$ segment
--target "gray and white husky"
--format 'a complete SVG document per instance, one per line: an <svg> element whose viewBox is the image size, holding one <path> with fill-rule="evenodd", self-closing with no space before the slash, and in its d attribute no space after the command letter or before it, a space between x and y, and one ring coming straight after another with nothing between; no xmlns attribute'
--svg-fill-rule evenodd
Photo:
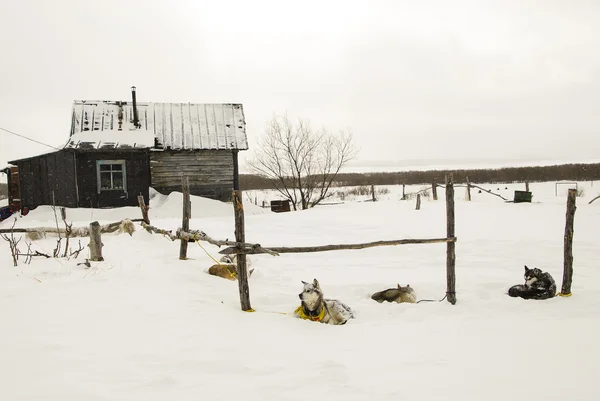
<svg viewBox="0 0 600 401"><path fill-rule="evenodd" d="M301 318L316 321L327 324L336 325L343 325L350 319L355 318L354 313L350 307L338 300L332 299L325 299L318 281L315 278L312 283L302 282L304 286L303 290L299 295L302 304L295 310L295 315Z"/></svg>
<svg viewBox="0 0 600 401"><path fill-rule="evenodd" d="M532 299L541 300L551 298L556 295L557 288L554 280L550 274L537 268L529 269L525 264L525 272L524 274L525 284L513 285L508 291L508 295L512 297L520 297L524 299Z"/></svg>

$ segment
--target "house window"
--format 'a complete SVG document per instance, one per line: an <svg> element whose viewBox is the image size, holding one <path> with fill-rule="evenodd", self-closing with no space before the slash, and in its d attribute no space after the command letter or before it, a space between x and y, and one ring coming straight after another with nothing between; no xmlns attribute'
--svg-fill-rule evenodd
<svg viewBox="0 0 600 401"><path fill-rule="evenodd" d="M126 191L126 169L124 160L97 160L97 170L98 192L114 190Z"/></svg>

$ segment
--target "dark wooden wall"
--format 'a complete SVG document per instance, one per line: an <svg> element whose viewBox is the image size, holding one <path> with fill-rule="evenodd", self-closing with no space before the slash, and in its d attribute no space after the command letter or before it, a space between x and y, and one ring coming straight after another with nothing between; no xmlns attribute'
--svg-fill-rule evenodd
<svg viewBox="0 0 600 401"><path fill-rule="evenodd" d="M166 195L173 191L181 191L181 180L183 174L189 178L190 194L200 196L227 201L231 199L234 177L233 155L231 150L183 150L181 151L163 151L150 153L151 186L159 192Z"/></svg>
<svg viewBox="0 0 600 401"><path fill-rule="evenodd" d="M76 156L78 174L77 179L79 194L79 207L91 207L98 208L132 206L137 206L137 196L141 193L148 204L149 197L150 174L148 150L127 151L115 149L102 151L78 152ZM126 160L126 191L115 190L98 192L96 160Z"/></svg>
<svg viewBox="0 0 600 401"><path fill-rule="evenodd" d="M53 197L55 206L73 207L77 207L77 194L75 182L75 168L74 153L70 151L62 150L15 162L18 168L19 183L20 191L21 207L27 207L31 209L41 205L53 205Z"/></svg>

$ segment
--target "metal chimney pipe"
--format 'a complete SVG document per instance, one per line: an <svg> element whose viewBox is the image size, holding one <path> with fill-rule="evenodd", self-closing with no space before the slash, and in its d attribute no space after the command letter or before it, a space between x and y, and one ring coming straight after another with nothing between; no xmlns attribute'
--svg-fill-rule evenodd
<svg viewBox="0 0 600 401"><path fill-rule="evenodd" d="M139 121L136 98L136 87L132 85L131 89L132 93L133 113L134 114L133 119L134 117L133 123L136 128L140 128L141 124L140 125Z"/></svg>

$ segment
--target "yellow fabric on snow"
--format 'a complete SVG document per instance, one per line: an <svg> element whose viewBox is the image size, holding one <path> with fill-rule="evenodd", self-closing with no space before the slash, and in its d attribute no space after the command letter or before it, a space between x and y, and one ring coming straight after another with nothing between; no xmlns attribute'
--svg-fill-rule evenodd
<svg viewBox="0 0 600 401"><path fill-rule="evenodd" d="M304 313L302 306L300 306L293 312L301 318L307 320L316 321L320 321L323 319L325 312L324 307L321 311L318 316L310 316Z"/></svg>

